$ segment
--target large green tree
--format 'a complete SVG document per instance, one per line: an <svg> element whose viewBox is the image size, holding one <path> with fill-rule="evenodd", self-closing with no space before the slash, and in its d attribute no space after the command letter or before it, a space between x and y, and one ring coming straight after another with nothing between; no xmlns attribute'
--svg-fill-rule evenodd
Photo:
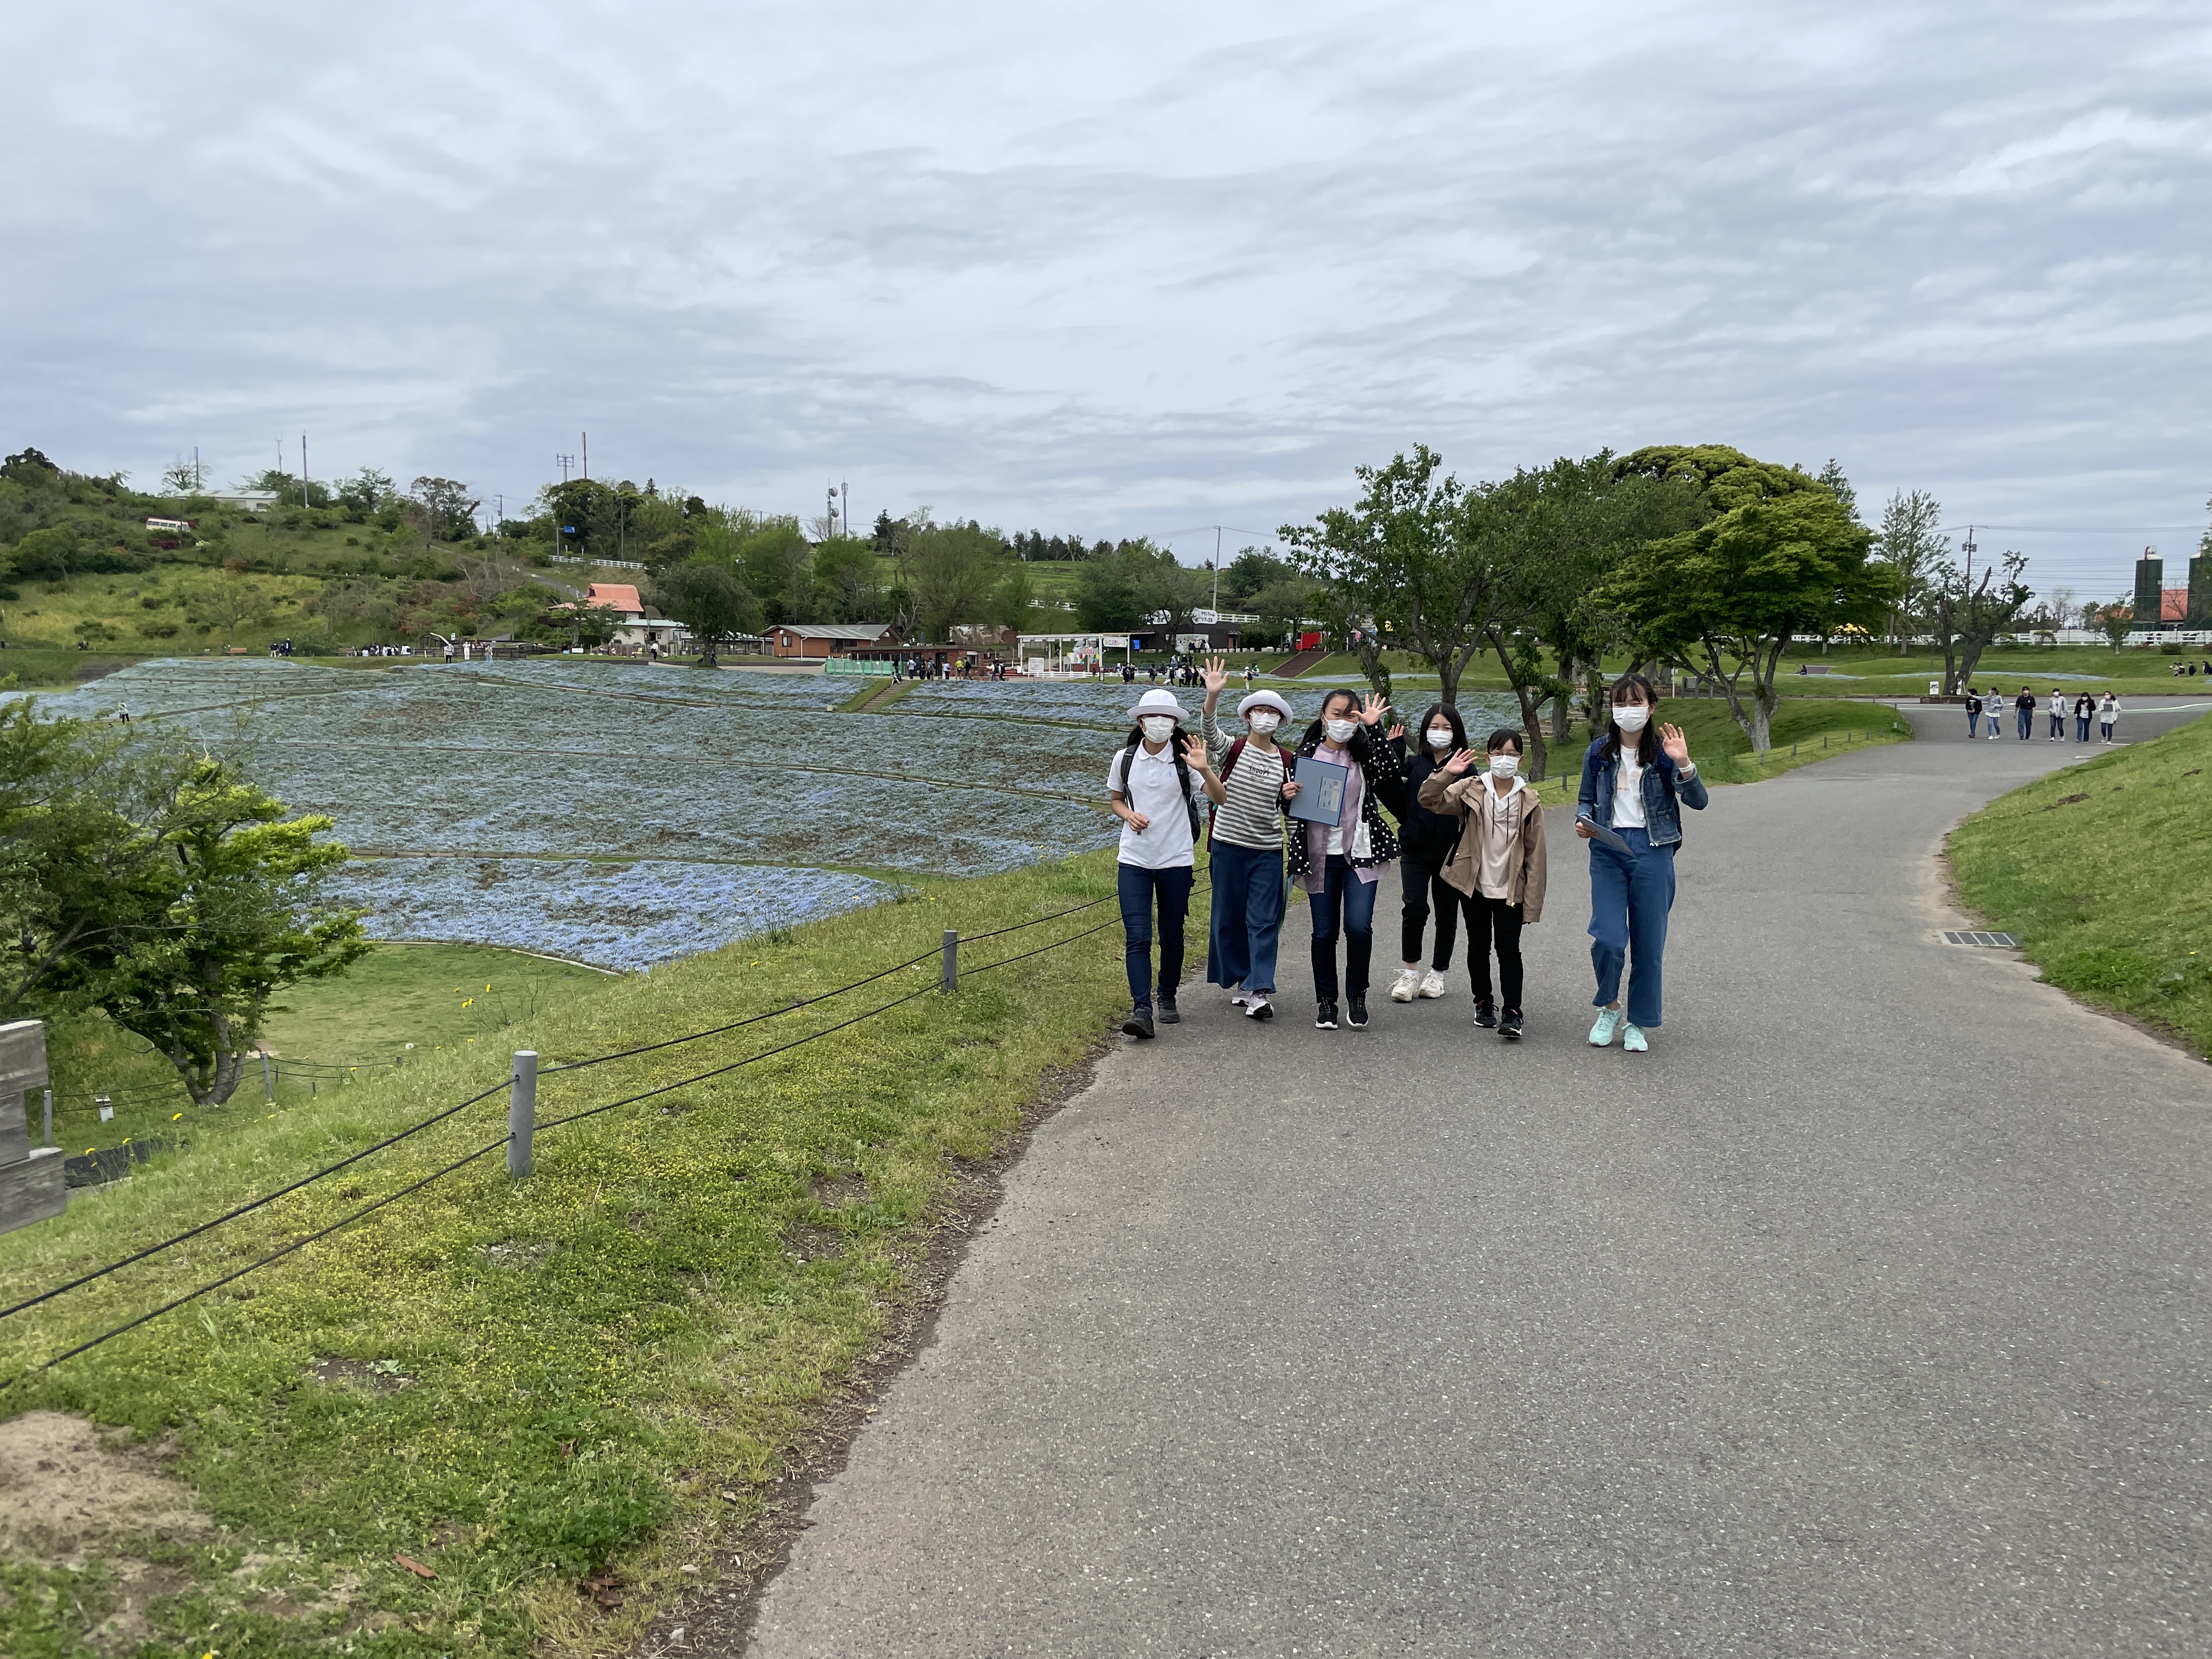
<svg viewBox="0 0 2212 1659"><path fill-rule="evenodd" d="M2013 629L2035 596L2023 579L2027 556L2013 550L2003 553L2001 564L1985 561L1979 571L1967 572L1945 551L1936 557L1922 575L1920 611L1922 622L1933 633L1945 659L1943 686L1946 695L1958 695L1971 684L1981 655L1995 640Z"/></svg>
<svg viewBox="0 0 2212 1659"><path fill-rule="evenodd" d="M1279 532L1300 569L1325 584L1333 598L1324 615L1340 613L1364 635L1387 629L1394 644L1426 660L1440 678L1442 701L1453 703L1467 666L1488 641L1489 629L1513 582L1510 546L1480 513L1470 514L1468 493L1427 446L1419 444L1411 456L1398 454L1385 466L1356 468L1363 491L1353 507L1330 508L1309 526L1284 526ZM1381 662L1378 639L1368 675L1378 692L1388 696L1387 674L1378 679Z"/></svg>
<svg viewBox="0 0 2212 1659"><path fill-rule="evenodd" d="M1639 476L1700 492L1712 517L1692 528L1647 543L1626 558L1596 597L1634 620L1640 642L1659 659L1711 679L1723 689L1734 717L1758 753L1766 750L1778 698L1775 683L1783 653L1794 639L1828 637L1845 626L1875 626L1903 592L1896 572L1869 559L1872 537L1826 484L1796 468L1760 462L1725 446L1650 447L1616 463L1620 477Z"/></svg>
<svg viewBox="0 0 2212 1659"><path fill-rule="evenodd" d="M1002 537L974 521L935 524L924 520L912 526L904 556L905 578L913 592L917 620L924 639L944 641L951 625L983 621L1006 550Z"/></svg>
<svg viewBox="0 0 2212 1659"><path fill-rule="evenodd" d="M317 815L287 819L283 804L245 778L237 765L173 736L115 734L77 721L45 722L12 711L0 721L0 840L10 848L0 900L6 906L11 988L18 1003L43 1010L94 1008L147 1042L174 1066L197 1104L228 1102L276 996L289 986L341 973L367 949L358 912L326 902L321 883L348 855L343 847L318 838L332 823Z"/></svg>
<svg viewBox="0 0 2212 1659"><path fill-rule="evenodd" d="M684 623L702 650L702 666L715 666L718 645L735 635L757 632L763 625L762 606L743 580L726 562L700 554L662 574L653 587L653 600L665 614Z"/></svg>
<svg viewBox="0 0 2212 1659"><path fill-rule="evenodd" d="M1942 506L1936 496L1924 490L1898 490L1885 503L1875 546L1877 556L1894 571L1902 586L1899 597L1890 615L1888 626L1897 638L1897 651L1901 656L1907 647L1908 622L1927 610L1930 581L1948 556L1950 542L1941 532Z"/></svg>

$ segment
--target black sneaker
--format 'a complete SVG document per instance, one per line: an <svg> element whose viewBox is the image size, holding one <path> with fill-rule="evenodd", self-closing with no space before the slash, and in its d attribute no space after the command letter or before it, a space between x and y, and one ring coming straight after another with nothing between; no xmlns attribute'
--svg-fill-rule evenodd
<svg viewBox="0 0 2212 1659"><path fill-rule="evenodd" d="M1137 1004L1122 1023L1121 1029L1126 1035L1140 1038L1153 1038L1156 1035L1152 1011L1149 1005Z"/></svg>
<svg viewBox="0 0 2212 1659"><path fill-rule="evenodd" d="M1474 1019L1475 1025L1483 1029L1495 1029L1499 1024L1494 1002L1487 998L1477 1000Z"/></svg>
<svg viewBox="0 0 2212 1659"><path fill-rule="evenodd" d="M1506 1010L1498 1023L1498 1029L1501 1037L1508 1039L1517 1039L1522 1035L1523 1021L1522 1013L1516 1010Z"/></svg>
<svg viewBox="0 0 2212 1659"><path fill-rule="evenodd" d="M1163 994L1158 999L1158 1019L1160 1024L1170 1024L1179 1023L1180 1019L1176 1000L1173 996Z"/></svg>
<svg viewBox="0 0 2212 1659"><path fill-rule="evenodd" d="M1318 1003L1315 1024L1316 1030L1338 1030L1337 1006L1334 1001L1329 1000Z"/></svg>
<svg viewBox="0 0 2212 1659"><path fill-rule="evenodd" d="M1364 1028L1370 1021L1363 994L1353 994L1348 997L1349 1024L1352 1029Z"/></svg>

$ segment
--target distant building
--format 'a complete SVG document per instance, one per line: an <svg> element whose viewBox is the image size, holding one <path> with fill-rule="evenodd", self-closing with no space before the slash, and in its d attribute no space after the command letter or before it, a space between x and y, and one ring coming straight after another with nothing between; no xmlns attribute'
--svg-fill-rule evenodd
<svg viewBox="0 0 2212 1659"><path fill-rule="evenodd" d="M214 493L209 498L222 505L251 514L258 514L277 506L279 498L276 492L264 490L237 490Z"/></svg>
<svg viewBox="0 0 2212 1659"><path fill-rule="evenodd" d="M643 620L648 616L637 587L635 584L594 583L586 584L585 605L611 609L620 613L626 622Z"/></svg>
<svg viewBox="0 0 2212 1659"><path fill-rule="evenodd" d="M897 651L900 641L897 629L889 623L799 623L780 624L768 629L765 635L774 657L823 660L832 656L864 657Z"/></svg>

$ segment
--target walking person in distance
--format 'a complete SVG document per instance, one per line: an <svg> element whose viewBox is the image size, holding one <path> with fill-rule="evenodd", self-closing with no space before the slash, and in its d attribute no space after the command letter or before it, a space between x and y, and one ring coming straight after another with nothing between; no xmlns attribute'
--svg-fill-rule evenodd
<svg viewBox="0 0 2212 1659"><path fill-rule="evenodd" d="M1334 827L1301 820L1289 841L1290 878L1310 895L1317 1030L1338 1030L1339 981L1336 942L1340 931L1345 941L1342 991L1347 1023L1355 1029L1365 1027L1374 910L1382 870L1397 857L1397 840L1380 811L1383 803L1401 800L1401 781L1395 754L1375 732L1389 706L1379 696L1370 695L1363 709L1349 690L1330 690L1300 744L1297 755L1347 769L1340 818Z"/></svg>
<svg viewBox="0 0 2212 1659"><path fill-rule="evenodd" d="M1599 1014L1588 1039L1593 1046L1607 1047L1618 1032L1629 1053L1648 1050L1647 1032L1661 1024L1664 952L1669 913L1675 892L1674 857L1681 838L1680 806L1703 810L1710 797L1678 726L1652 726L1656 690L1646 678L1631 672L1614 684L1607 731L1586 750L1578 795L1576 834L1591 842L1592 950ZM1620 995L1624 962L1631 963L1625 1019ZM1623 846L1616 848L1597 835L1597 827L1607 828Z"/></svg>
<svg viewBox="0 0 2212 1659"><path fill-rule="evenodd" d="M1467 890L1449 884L1442 872L1461 835L1460 814L1431 810L1424 796L1424 787L1450 757L1468 749L1465 730L1456 709L1441 703L1431 706L1416 726L1421 740L1409 755L1404 738L1390 740L1403 775L1404 805L1399 811L1401 884L1401 969L1389 994L1399 1003L1443 995L1462 910L1474 908ZM1435 914L1435 947L1427 972L1422 966L1424 939L1432 907Z"/></svg>
<svg viewBox="0 0 2212 1659"><path fill-rule="evenodd" d="M1212 893L1207 954L1207 980L1230 992L1231 1003L1253 1019L1272 1018L1281 925L1287 899L1284 866L1285 802L1295 793L1291 755L1277 741L1277 732L1291 714L1288 702L1274 691L1251 692L1237 706L1248 735L1231 739L1217 721L1217 705L1228 676L1220 658L1212 658L1205 665L1201 729L1224 791L1212 825L1209 862Z"/></svg>
<svg viewBox="0 0 2212 1659"><path fill-rule="evenodd" d="M2114 742L2114 732L2119 711L2119 700L2117 695L2108 691L2100 700L2098 712L2101 742L2108 744Z"/></svg>
<svg viewBox="0 0 2212 1659"><path fill-rule="evenodd" d="M2031 740L2037 700L2031 688L2024 684L2014 701L2017 719L2017 734L2020 740L2025 741Z"/></svg>
<svg viewBox="0 0 2212 1659"><path fill-rule="evenodd" d="M2069 705L2062 690L2054 686L2048 698L2047 709L2050 720L2049 741L2055 742L2062 740L2065 735L2066 718Z"/></svg>
<svg viewBox="0 0 2212 1659"><path fill-rule="evenodd" d="M2085 690L2075 699L2073 707L2075 726L2075 741L2086 744L2089 739L2089 728L2095 708L2095 700Z"/></svg>
<svg viewBox="0 0 2212 1659"><path fill-rule="evenodd" d="M1182 732L1184 713L1171 691L1146 691L1131 711L1135 727L1109 765L1109 790L1112 810L1122 821L1116 875L1133 1011L1121 1029L1130 1036L1149 1038L1157 1034L1151 963L1155 907L1158 921L1159 980L1157 1023L1178 1023L1176 994L1184 961L1184 933L1204 800L1221 801L1224 793L1200 738Z"/></svg>
<svg viewBox="0 0 2212 1659"><path fill-rule="evenodd" d="M1460 829L1443 868L1443 880L1468 898L1468 963L1476 1002L1475 1024L1515 1040L1523 1033L1523 966L1520 951L1520 931L1540 920L1547 881L1547 853L1541 808L1536 793L1519 774L1523 744L1519 731L1501 726L1486 739L1485 766L1469 775L1479 757L1462 747L1426 778L1420 790L1420 805L1432 811L1451 811ZM1489 958L1494 938L1498 970L1497 997L1493 998Z"/></svg>

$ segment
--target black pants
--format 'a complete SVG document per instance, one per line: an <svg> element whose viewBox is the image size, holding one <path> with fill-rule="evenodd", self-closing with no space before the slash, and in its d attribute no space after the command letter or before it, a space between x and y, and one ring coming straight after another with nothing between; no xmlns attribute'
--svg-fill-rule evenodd
<svg viewBox="0 0 2212 1659"><path fill-rule="evenodd" d="M1443 879L1439 871L1429 869L1410 857L1401 860L1403 896L1401 915L1401 963L1418 963L1421 957L1425 933L1432 907L1435 912L1436 934L1431 967L1440 974L1450 966L1457 936L1460 914L1463 908L1469 913L1471 930L1474 924L1471 912L1479 900L1459 893Z"/></svg>
<svg viewBox="0 0 2212 1659"><path fill-rule="evenodd" d="M1469 939L1469 969L1476 1000L1486 1003L1492 1000L1490 956L1493 937L1498 966L1498 1005L1509 1012L1521 1012L1523 990L1523 966L1520 947L1523 913L1521 907L1478 895L1468 901Z"/></svg>

